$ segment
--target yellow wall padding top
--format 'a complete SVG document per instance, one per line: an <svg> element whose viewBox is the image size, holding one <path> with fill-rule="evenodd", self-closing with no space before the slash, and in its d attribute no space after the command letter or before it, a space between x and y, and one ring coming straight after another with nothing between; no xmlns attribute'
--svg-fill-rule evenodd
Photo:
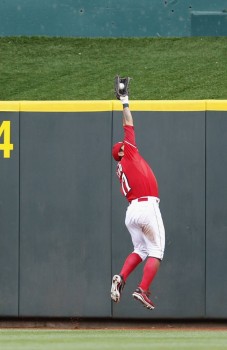
<svg viewBox="0 0 227 350"><path fill-rule="evenodd" d="M227 111L227 100L207 100L206 103L206 109L207 111L211 110L216 111Z"/></svg>
<svg viewBox="0 0 227 350"><path fill-rule="evenodd" d="M192 100L151 100L137 101L134 100L130 101L130 110L133 111L205 111L205 101L199 100L198 101ZM117 101L113 101L113 110L122 110L122 106L121 102Z"/></svg>
<svg viewBox="0 0 227 350"><path fill-rule="evenodd" d="M24 101L20 102L20 111L29 111L50 112L93 112L108 111L112 111L112 102L110 101Z"/></svg>
<svg viewBox="0 0 227 350"><path fill-rule="evenodd" d="M122 105L120 101L116 100L94 100L90 101L84 100L79 101L0 101L0 111L5 112L5 111L32 112L87 112L122 111ZM142 101L130 100L130 107L131 111L204 111L208 110L221 111L227 111L227 100L146 100Z"/></svg>
<svg viewBox="0 0 227 350"><path fill-rule="evenodd" d="M20 103L15 101L16 102L12 101L0 101L0 112L10 111L14 111L19 112L20 108Z"/></svg>

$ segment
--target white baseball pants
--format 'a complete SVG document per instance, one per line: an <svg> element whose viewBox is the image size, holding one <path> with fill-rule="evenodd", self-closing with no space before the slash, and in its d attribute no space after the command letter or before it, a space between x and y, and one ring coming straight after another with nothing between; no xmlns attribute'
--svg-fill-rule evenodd
<svg viewBox="0 0 227 350"><path fill-rule="evenodd" d="M125 224L131 236L134 248L134 252L140 256L142 260L145 260L147 256L154 257L162 260L163 258L165 246L165 231L161 214L159 207L160 198L152 197L142 197L148 200L139 201L142 199L136 199L132 201L128 208L126 212Z"/></svg>

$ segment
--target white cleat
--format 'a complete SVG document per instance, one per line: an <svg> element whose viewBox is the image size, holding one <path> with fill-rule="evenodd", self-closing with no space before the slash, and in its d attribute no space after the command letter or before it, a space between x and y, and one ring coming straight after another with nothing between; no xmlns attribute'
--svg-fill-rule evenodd
<svg viewBox="0 0 227 350"><path fill-rule="evenodd" d="M118 303L120 301L121 295L122 292L124 287L125 283L123 279L120 275L114 275L112 279L111 294L111 298L114 302Z"/></svg>

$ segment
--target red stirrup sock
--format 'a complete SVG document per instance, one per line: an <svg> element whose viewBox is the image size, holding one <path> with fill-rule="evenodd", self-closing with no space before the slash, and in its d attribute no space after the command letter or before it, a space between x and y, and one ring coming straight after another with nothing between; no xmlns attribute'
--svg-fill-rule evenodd
<svg viewBox="0 0 227 350"><path fill-rule="evenodd" d="M121 271L120 274L123 278L125 282L126 280L131 273L138 265L138 264L142 262L142 258L136 253L131 253L126 259L123 266Z"/></svg>
<svg viewBox="0 0 227 350"><path fill-rule="evenodd" d="M144 267L142 280L140 284L139 285L140 288L145 291L149 290L149 288L159 268L160 264L161 263L159 259L151 257L148 257Z"/></svg>

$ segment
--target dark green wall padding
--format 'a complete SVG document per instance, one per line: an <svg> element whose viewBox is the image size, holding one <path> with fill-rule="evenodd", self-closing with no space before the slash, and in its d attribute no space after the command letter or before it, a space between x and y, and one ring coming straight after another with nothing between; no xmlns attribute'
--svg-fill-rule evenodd
<svg viewBox="0 0 227 350"><path fill-rule="evenodd" d="M11 112L7 111L1 112L0 108L0 126L4 120L10 121L10 131L11 138L10 142L14 144L14 150L10 154L10 158L3 158L3 151L0 151L0 316L13 316L18 315L19 278L19 112ZM0 138L0 143L3 143L4 132Z"/></svg>
<svg viewBox="0 0 227 350"><path fill-rule="evenodd" d="M132 251L130 236L124 224L127 201L121 196L118 180L115 174L116 163L111 159L111 145L123 137L121 121L121 103L111 101L65 102L0 102L0 124L6 120L11 122L10 136L14 147L9 158L4 158L0 149L0 317L88 317L164 319L227 318L226 271L227 222L226 215L227 192L226 188L227 114L227 101L132 101L131 105L139 150L152 166L158 179L161 199L160 206L166 229L166 249L161 268L152 287L152 297L157 308L152 312L147 311L130 296L141 278L142 265L128 278L121 303L112 305L110 298L111 274L118 273L126 255ZM0 144L4 143L4 133L0 137Z"/></svg>

